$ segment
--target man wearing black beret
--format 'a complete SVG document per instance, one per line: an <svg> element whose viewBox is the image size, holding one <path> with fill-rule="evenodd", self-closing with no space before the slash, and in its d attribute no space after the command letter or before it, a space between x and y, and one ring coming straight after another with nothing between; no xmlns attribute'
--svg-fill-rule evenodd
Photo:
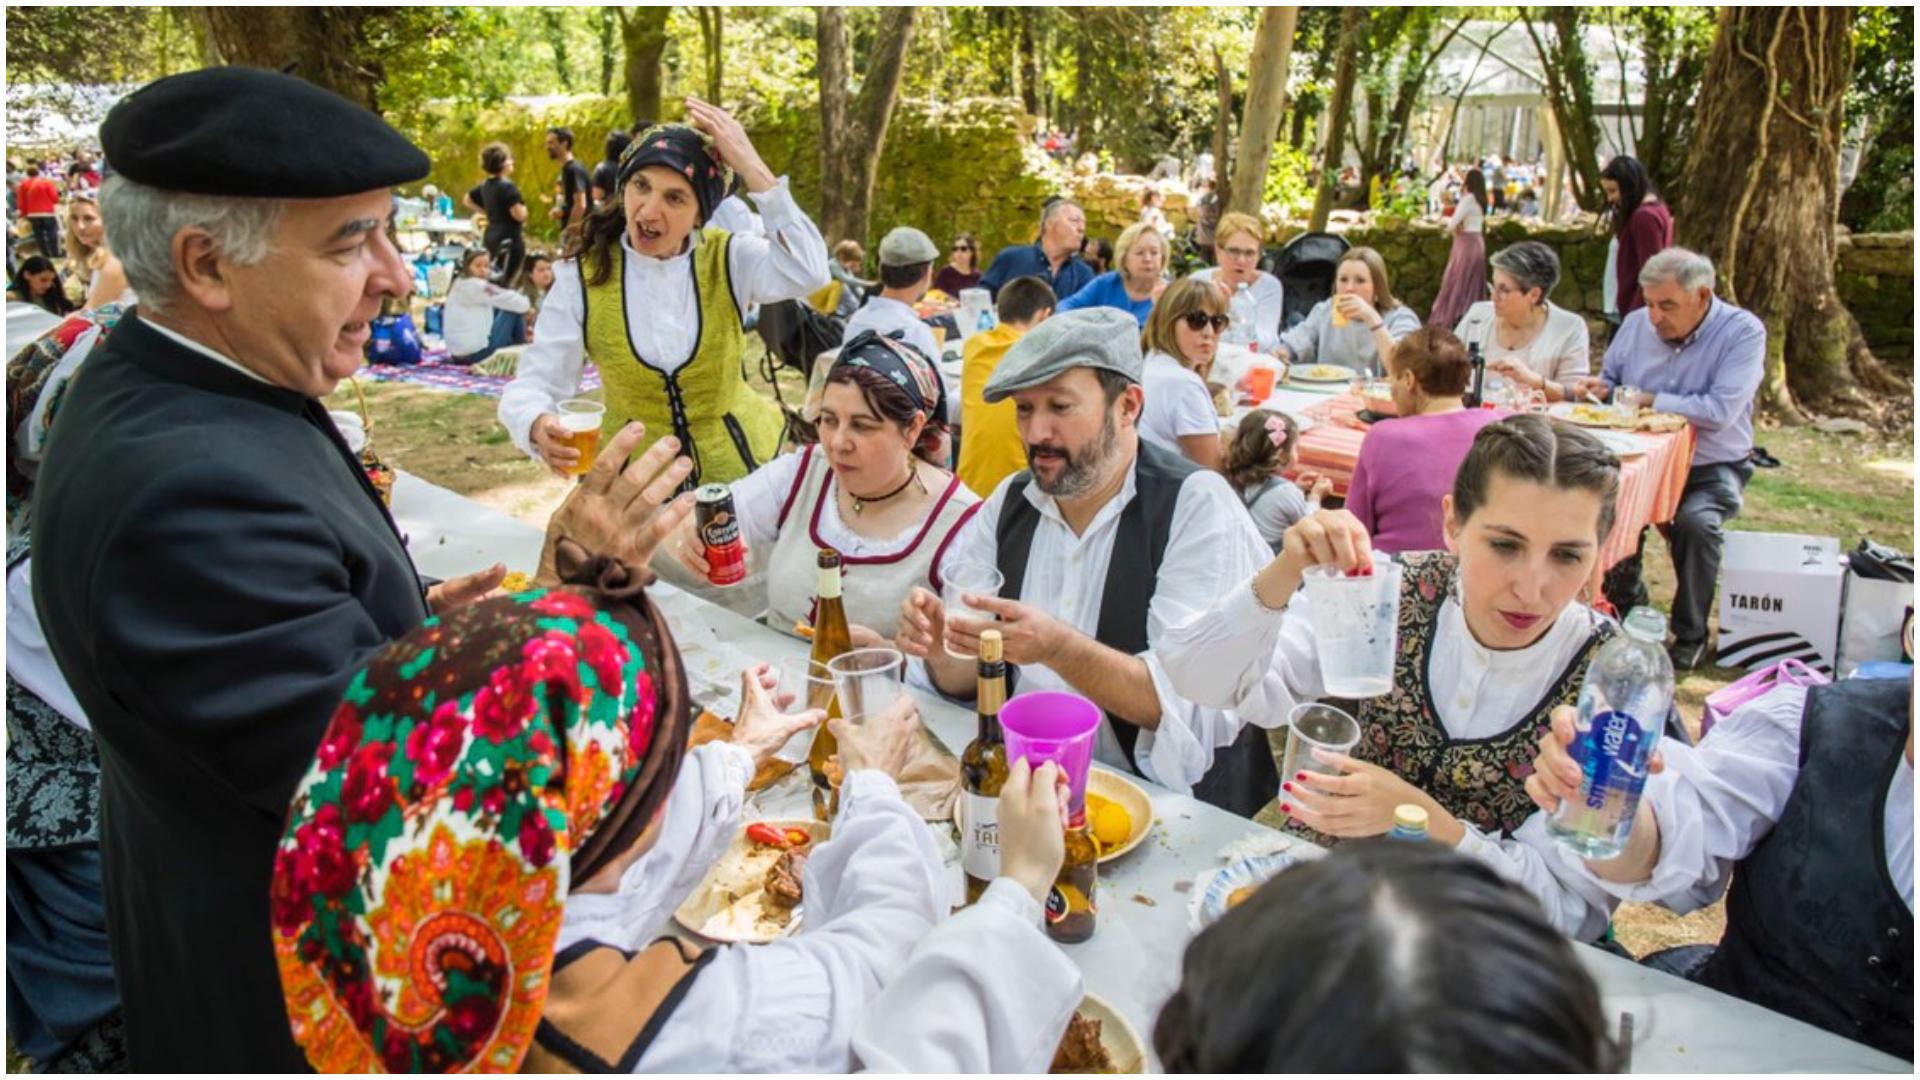
<svg viewBox="0 0 1920 1080"><path fill-rule="evenodd" d="M52 429L34 496L33 593L51 651L91 723L101 754L101 852L109 934L134 1071L292 1071L307 1067L289 1032L268 922L270 869L289 801L354 670L430 615L492 591L504 566L425 589L391 517L319 400L360 367L370 322L386 297L406 297L412 275L386 236L393 185L425 176L429 158L372 113L290 75L219 67L162 79L123 99L101 127L102 144L114 174L102 201L108 231L139 301L76 378ZM555 526L591 549L609 550L617 526L629 561L641 561L691 503L656 512L689 469L663 441L616 479L620 452L556 514ZM630 452L641 433L630 428L616 438Z"/></svg>

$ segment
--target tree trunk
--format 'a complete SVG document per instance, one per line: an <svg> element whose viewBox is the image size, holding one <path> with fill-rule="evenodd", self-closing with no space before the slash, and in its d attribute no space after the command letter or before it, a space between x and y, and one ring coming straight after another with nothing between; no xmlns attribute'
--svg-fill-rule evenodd
<svg viewBox="0 0 1920 1080"><path fill-rule="evenodd" d="M599 8L597 14L597 27L600 49L600 69L599 92L603 97L611 93L613 72L615 65L615 53L614 44L617 37L618 15L616 8L608 6Z"/></svg>
<svg viewBox="0 0 1920 1080"><path fill-rule="evenodd" d="M1363 8L1343 8L1338 58L1335 67L1333 96L1326 113L1331 118L1315 201L1309 225L1309 231L1324 231L1331 209L1341 161L1344 154L1352 95L1355 80L1356 54L1362 25L1366 16Z"/></svg>
<svg viewBox="0 0 1920 1080"><path fill-rule="evenodd" d="M1672 188L1684 163L1682 156L1693 116L1689 100L1701 83L1706 57L1686 42L1684 33L1671 21L1671 12L1642 8L1634 10L1642 36L1642 61L1646 76L1640 133L1635 142L1636 155L1662 192Z"/></svg>
<svg viewBox="0 0 1920 1080"><path fill-rule="evenodd" d="M556 77L562 90L567 93L572 93L572 75L567 48L567 37L563 10L554 8L541 9L542 28L553 57Z"/></svg>
<svg viewBox="0 0 1920 1080"><path fill-rule="evenodd" d="M367 22L378 14L377 9L356 7L221 7L194 7L193 18L202 31L203 41L214 62L289 72L378 112L377 89L384 75L377 63L368 62L359 55L364 47Z"/></svg>
<svg viewBox="0 0 1920 1080"><path fill-rule="evenodd" d="M1218 205L1225 206L1234 193L1233 175L1230 166L1230 156L1233 139L1232 81L1219 48L1215 46L1212 50L1217 83L1217 113L1212 139L1212 150L1214 162L1215 195Z"/></svg>
<svg viewBox="0 0 1920 1080"><path fill-rule="evenodd" d="M1605 203L1599 180L1602 166L1598 159L1600 136L1594 110L1590 68L1582 46L1579 9L1558 7L1547 10L1546 17L1554 32L1551 48L1542 40L1531 17L1523 10L1523 24L1542 64L1547 101L1555 111L1569 166L1572 170L1576 200L1586 210L1597 211Z"/></svg>
<svg viewBox="0 0 1920 1080"><path fill-rule="evenodd" d="M1399 157L1407 143L1415 109L1426 87L1430 70L1444 50L1464 28L1469 19L1462 17L1433 44L1430 28L1423 30L1411 41L1391 107L1383 119L1369 111L1370 124L1374 125L1374 136L1363 156L1361 175L1362 190L1371 192L1371 180L1377 175L1388 188Z"/></svg>
<svg viewBox="0 0 1920 1080"><path fill-rule="evenodd" d="M1836 294L1833 278L1839 191L1839 155L1853 56L1850 32L1853 8L1723 8L1702 85L1676 220L1679 242L1714 258L1721 295L1758 316L1767 327L1767 366L1759 401L1789 420L1803 419L1803 411L1876 416L1891 404L1910 401L1911 390L1872 355L1855 320Z"/></svg>
<svg viewBox="0 0 1920 1080"><path fill-rule="evenodd" d="M719 104L722 98L724 7L715 5L700 5L693 8L700 26L707 78L706 87L706 98L710 103Z"/></svg>
<svg viewBox="0 0 1920 1080"><path fill-rule="evenodd" d="M849 101L850 59L843 8L828 6L817 9L817 60L821 90L822 124L822 202L821 231L830 244L846 238L865 243L876 171L903 76L905 56L912 38L917 7L884 8L858 94Z"/></svg>
<svg viewBox="0 0 1920 1080"><path fill-rule="evenodd" d="M1040 67L1038 62L1034 21L1037 16L1035 9L1023 6L1015 9L1018 26L1018 58L1019 88L1023 106L1029 116L1038 115L1041 107L1040 92Z"/></svg>
<svg viewBox="0 0 1920 1080"><path fill-rule="evenodd" d="M1233 171L1228 209L1257 214L1262 201L1274 143L1285 108L1288 76L1299 11L1297 6L1266 7L1260 15L1250 59L1251 74L1239 129L1240 135ZM1224 173L1225 161L1217 161L1216 169Z"/></svg>
<svg viewBox="0 0 1920 1080"><path fill-rule="evenodd" d="M622 7L619 14L625 59L624 70L627 97L633 120L652 122L661 118L663 88L662 61L668 41L666 29L671 10L667 7L637 7L630 10Z"/></svg>

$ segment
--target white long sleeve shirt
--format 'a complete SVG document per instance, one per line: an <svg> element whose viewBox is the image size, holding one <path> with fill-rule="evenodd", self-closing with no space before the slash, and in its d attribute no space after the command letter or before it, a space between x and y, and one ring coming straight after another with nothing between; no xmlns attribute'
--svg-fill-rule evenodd
<svg viewBox="0 0 1920 1080"><path fill-rule="evenodd" d="M1248 583L1242 579L1204 614L1171 629L1159 651L1174 689L1204 705L1236 709L1250 721L1268 727L1282 726L1294 706L1326 696L1312 624L1310 589L1298 590L1284 611L1272 612L1257 602ZM1542 700L1587 642L1597 616L1581 604L1569 604L1539 641L1522 650L1490 651L1473 639L1459 604L1450 598L1441 602L1426 676L1438 719L1450 737L1461 740L1485 739L1507 731ZM1601 890L1565 870L1538 814L1509 838L1490 836L1465 823L1459 851L1485 862L1541 899L1555 925L1573 936L1591 940L1604 930L1613 905Z"/></svg>
<svg viewBox="0 0 1920 1080"><path fill-rule="evenodd" d="M1013 880L1002 877L991 884L979 902L951 917L922 939L905 965L862 1017L854 1033L853 1054L862 1070L883 1073L1040 1074L1046 1072L1063 1032L1085 993L1080 969L1041 930L1041 906Z"/></svg>
<svg viewBox="0 0 1920 1080"><path fill-rule="evenodd" d="M846 777L832 839L821 845L803 870L806 918L794 936L764 945L726 946L702 970L634 1068L634 1072L848 1072L854 1026L879 991L905 963L913 947L943 916L946 893L941 856L928 830L885 774L863 770ZM557 950L585 938L630 950L644 947L660 926L608 909L636 908L670 911L642 874L630 869L615 896L571 896ZM663 869L698 880L682 856L668 855ZM664 835L655 852L668 847Z"/></svg>
<svg viewBox="0 0 1920 1080"><path fill-rule="evenodd" d="M505 388L497 414L520 449L537 458L531 439L533 420L556 409L558 402L578 394L586 360L582 271L574 260L557 262L554 281L539 311L533 341L521 355L515 379ZM804 297L828 282L828 251L818 229L792 199L784 176L772 190L749 194L759 208L766 236L732 236L727 257L735 300L744 312L750 305ZM700 318L692 267L693 248L706 240L700 231L693 232L683 253L661 260L637 253L622 234L628 339L650 363L670 372L677 371L693 358Z"/></svg>
<svg viewBox="0 0 1920 1080"><path fill-rule="evenodd" d="M522 292L493 284L482 278L464 277L454 283L448 294L444 310L445 341L450 356L464 357L485 350L491 335L495 310L524 313L531 309L531 300Z"/></svg>
<svg viewBox="0 0 1920 1080"><path fill-rule="evenodd" d="M1178 689L1162 665L1158 647L1172 628L1202 615L1222 593L1239 588L1271 554L1241 503L1221 475L1204 469L1187 476L1176 498L1168 542L1148 612L1148 650L1140 654L1152 678L1161 712L1158 730L1141 729L1135 751L1142 770L1150 780L1184 793L1207 772L1216 749L1232 744L1244 722L1232 706L1206 704ZM1099 510L1080 536L1068 526L1054 499L1029 483L1022 494L1039 512L1020 599L1089 637L1096 637L1111 555L1122 512L1136 495L1136 473L1130 469L1120 493ZM1007 478L955 538L947 559L997 565L997 524L1013 478ZM1075 689L1064 678L1044 665L1022 665L1018 692ZM1129 766L1110 725L1101 724L1095 754L1101 761L1124 770ZM926 689L935 689L922 661L910 663L909 680ZM1263 727L1275 726L1279 719L1254 715L1251 720Z"/></svg>

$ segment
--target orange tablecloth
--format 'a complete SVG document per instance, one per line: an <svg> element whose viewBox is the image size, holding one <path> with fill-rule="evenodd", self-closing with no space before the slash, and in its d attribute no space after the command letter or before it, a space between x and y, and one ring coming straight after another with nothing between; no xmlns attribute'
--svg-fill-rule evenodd
<svg viewBox="0 0 1920 1080"><path fill-rule="evenodd" d="M1693 456L1695 436L1691 425L1672 434L1634 433L1650 447L1647 453L1623 459L1618 507L1614 529L1601 548L1598 574L1637 551L1639 535L1645 525L1670 523L1678 509ZM1334 494L1344 497L1368 429L1354 417L1363 406L1359 399L1343 393L1307 410L1315 425L1301 436L1294 472L1312 469L1333 480Z"/></svg>

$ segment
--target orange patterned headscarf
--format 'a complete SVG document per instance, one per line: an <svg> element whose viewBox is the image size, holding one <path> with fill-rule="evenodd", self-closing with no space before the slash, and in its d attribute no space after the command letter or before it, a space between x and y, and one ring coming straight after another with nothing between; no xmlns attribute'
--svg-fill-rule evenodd
<svg viewBox="0 0 1920 1080"><path fill-rule="evenodd" d="M580 576L608 587L541 589L478 603L427 623L389 647L353 680L295 797L274 865L271 911L278 964L294 1037L320 1072L511 1071L518 1067L541 1019L568 888L628 848L669 795L690 728L685 679L664 624L622 567L600 560Z"/></svg>

